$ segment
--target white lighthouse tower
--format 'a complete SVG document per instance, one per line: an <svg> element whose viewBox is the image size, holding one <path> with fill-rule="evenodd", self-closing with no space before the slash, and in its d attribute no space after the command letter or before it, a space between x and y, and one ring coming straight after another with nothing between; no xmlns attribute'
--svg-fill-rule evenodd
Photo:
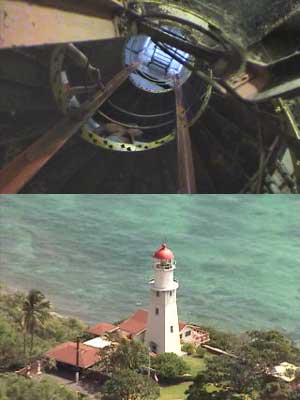
<svg viewBox="0 0 300 400"><path fill-rule="evenodd" d="M154 279L149 282L150 288L150 304L148 316L146 335L145 341L149 346L150 350L156 353L173 352L179 355L181 354L181 349L179 331L179 326L176 297L176 293L179 285L174 278L175 262L173 252L163 243L160 249L155 252L153 268L154 270Z"/></svg>

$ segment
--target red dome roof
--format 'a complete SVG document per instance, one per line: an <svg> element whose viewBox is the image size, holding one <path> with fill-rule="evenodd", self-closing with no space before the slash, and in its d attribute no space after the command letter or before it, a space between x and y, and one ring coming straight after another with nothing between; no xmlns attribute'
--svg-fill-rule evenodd
<svg viewBox="0 0 300 400"><path fill-rule="evenodd" d="M172 251L165 245L167 244L162 244L159 250L156 251L153 257L157 259L167 260L171 260L174 259L174 255Z"/></svg>

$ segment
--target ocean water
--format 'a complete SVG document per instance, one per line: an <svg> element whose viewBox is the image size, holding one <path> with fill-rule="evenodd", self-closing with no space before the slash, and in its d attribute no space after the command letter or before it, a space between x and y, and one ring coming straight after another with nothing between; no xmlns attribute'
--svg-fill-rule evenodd
<svg viewBox="0 0 300 400"><path fill-rule="evenodd" d="M127 316L138 307L148 307L148 281L152 276L152 255L163 240L175 253L177 263L176 277L179 281L178 304L180 318L187 321L237 331L274 328L284 331L299 341L300 336L300 205L298 196L280 195L276 196L248 195L203 195L199 196L169 195L20 195L14 196L2 195L0 199L0 280L14 287L23 289L38 288L45 292L59 312L79 317L91 324L102 321L114 322Z"/></svg>

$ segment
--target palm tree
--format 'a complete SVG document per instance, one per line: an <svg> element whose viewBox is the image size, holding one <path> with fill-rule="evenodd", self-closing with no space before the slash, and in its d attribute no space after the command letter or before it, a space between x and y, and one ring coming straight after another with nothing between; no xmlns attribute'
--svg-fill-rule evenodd
<svg viewBox="0 0 300 400"><path fill-rule="evenodd" d="M38 327L43 327L45 322L50 316L50 311L51 305L49 301L45 297L43 293L36 289L32 289L28 294L25 299L23 305L23 319L24 335L30 335L30 343L29 358L31 358L33 348L34 334ZM26 353L26 343L24 340L24 352Z"/></svg>

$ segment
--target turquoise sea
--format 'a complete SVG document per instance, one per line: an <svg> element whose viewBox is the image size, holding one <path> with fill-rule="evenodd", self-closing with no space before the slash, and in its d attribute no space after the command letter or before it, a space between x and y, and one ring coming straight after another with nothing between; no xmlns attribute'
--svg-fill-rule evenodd
<svg viewBox="0 0 300 400"><path fill-rule="evenodd" d="M148 294L147 282L152 276L152 254L164 239L175 254L177 261L177 277L179 281L178 306L181 319L234 331L277 328L284 331L300 341L300 205L298 196L226 195L189 196L179 195L17 195L13 196L3 195L0 199L0 280L16 288L38 288L45 292L59 312L80 317L89 323L104 321L115 321L125 317L139 306L147 308Z"/></svg>

